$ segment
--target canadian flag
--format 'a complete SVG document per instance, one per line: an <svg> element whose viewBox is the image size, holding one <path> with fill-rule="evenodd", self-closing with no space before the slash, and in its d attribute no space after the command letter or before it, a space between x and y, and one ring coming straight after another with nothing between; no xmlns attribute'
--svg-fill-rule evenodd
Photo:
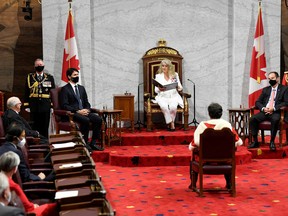
<svg viewBox="0 0 288 216"><path fill-rule="evenodd" d="M288 71L285 71L282 79L282 85L283 85L287 86L288 84Z"/></svg>
<svg viewBox="0 0 288 216"><path fill-rule="evenodd" d="M249 91L249 107L255 106L255 103L261 93L263 87L266 87L268 84L268 80L266 76L266 60L265 55L264 36L264 32L262 18L261 3L259 3L258 13L258 17L256 27L253 46L251 64L250 72Z"/></svg>
<svg viewBox="0 0 288 216"><path fill-rule="evenodd" d="M80 71L80 65L79 61L78 52L76 41L73 24L73 19L72 10L70 6L67 22L65 38L65 43L64 47L63 60L62 69L61 86L65 85L68 81L68 77L67 79L66 74L67 69L72 67L75 68ZM80 75L79 73L79 84L81 84Z"/></svg>

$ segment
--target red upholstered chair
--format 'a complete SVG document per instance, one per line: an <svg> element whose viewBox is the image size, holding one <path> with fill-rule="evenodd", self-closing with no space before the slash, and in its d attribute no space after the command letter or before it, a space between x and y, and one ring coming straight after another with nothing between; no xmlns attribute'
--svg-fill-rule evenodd
<svg viewBox="0 0 288 216"><path fill-rule="evenodd" d="M5 130L3 122L2 117L3 112L1 110L0 112L0 145L5 142Z"/></svg>
<svg viewBox="0 0 288 216"><path fill-rule="evenodd" d="M76 130L76 126L73 120L73 113L69 112L71 111L62 110L60 106L59 100L59 96L61 89L61 87L57 87L57 88L51 90L50 93L51 98L53 106L53 112L55 125L56 133L59 134L60 132L60 130L65 131L74 131ZM61 119L65 116L67 116L69 117L69 121L64 121Z"/></svg>
<svg viewBox="0 0 288 216"><path fill-rule="evenodd" d="M284 106L285 107L281 107L281 117L279 125L279 147L282 147L283 143L283 130L287 131L286 132L286 139L287 141L288 129L288 123L284 121L285 117L285 113L288 111L288 107ZM270 131L271 126L271 122L267 121L264 121L259 124L259 129L261 132L261 142L264 143L265 143L265 136L264 131L266 130ZM250 111L250 116L252 116L255 114L255 110L260 110L256 107L252 107ZM250 129L249 131L249 139L251 143L252 141L252 135Z"/></svg>
<svg viewBox="0 0 288 216"><path fill-rule="evenodd" d="M212 175L222 175L226 174L231 175L231 189L228 189L228 192L234 197L236 196L235 177L235 170L236 166L235 159L235 136L231 130L227 128L223 128L222 130L215 130L211 128L207 128L200 136L200 143L199 147L193 150L191 165L192 187L193 191L197 192L202 198L203 194L203 191L222 191L225 189L214 189L210 188L204 189L203 184L203 177L205 174ZM199 189L196 185L198 177L199 175Z"/></svg>
<svg viewBox="0 0 288 216"><path fill-rule="evenodd" d="M4 103L4 92L0 91L0 111L1 113L2 111L1 116L2 114L5 110L4 109L5 106L4 105L5 101Z"/></svg>
<svg viewBox="0 0 288 216"><path fill-rule="evenodd" d="M61 86L51 90L50 93L53 106L53 110L55 125L56 133L59 134L60 130L65 131L77 131L78 125L77 127L77 123L73 121L73 113L69 111L61 109L59 101L59 95L61 90ZM105 125L104 121L102 121L101 132L101 142L102 146L104 146L105 138ZM99 109L91 108L91 112L97 113L98 115L102 117L103 113ZM65 116L69 116L69 121L64 121L61 119Z"/></svg>

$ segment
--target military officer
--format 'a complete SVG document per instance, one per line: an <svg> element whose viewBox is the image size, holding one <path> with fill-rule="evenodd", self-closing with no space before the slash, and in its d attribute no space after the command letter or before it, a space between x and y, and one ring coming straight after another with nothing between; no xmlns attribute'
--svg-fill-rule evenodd
<svg viewBox="0 0 288 216"><path fill-rule="evenodd" d="M33 129L37 131L48 139L48 133L50 118L51 101L50 96L50 89L55 88L55 84L53 76L47 73L43 73L44 67L44 63L42 59L36 59L34 63L35 73L29 73L26 80L25 87L25 98L24 107L29 108L30 110L30 116L33 123Z"/></svg>

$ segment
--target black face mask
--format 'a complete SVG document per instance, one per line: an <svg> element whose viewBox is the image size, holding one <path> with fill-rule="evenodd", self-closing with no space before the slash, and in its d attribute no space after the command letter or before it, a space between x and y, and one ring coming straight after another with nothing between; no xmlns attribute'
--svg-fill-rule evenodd
<svg viewBox="0 0 288 216"><path fill-rule="evenodd" d="M38 72L42 72L44 70L44 66L37 66L36 68L35 66L35 70Z"/></svg>
<svg viewBox="0 0 288 216"><path fill-rule="evenodd" d="M273 86L278 82L275 80L269 80L269 84L272 86Z"/></svg>
<svg viewBox="0 0 288 216"><path fill-rule="evenodd" d="M71 81L74 83L78 83L79 79L79 77L71 77Z"/></svg>

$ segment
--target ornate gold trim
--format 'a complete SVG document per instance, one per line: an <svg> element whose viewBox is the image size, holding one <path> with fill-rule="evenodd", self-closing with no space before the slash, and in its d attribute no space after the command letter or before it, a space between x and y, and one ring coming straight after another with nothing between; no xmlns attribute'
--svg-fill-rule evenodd
<svg viewBox="0 0 288 216"><path fill-rule="evenodd" d="M146 56L160 54L164 54L177 55L178 57L178 52L175 50L171 48L163 47L160 48L156 47L158 48L153 48L147 51L145 55Z"/></svg>

